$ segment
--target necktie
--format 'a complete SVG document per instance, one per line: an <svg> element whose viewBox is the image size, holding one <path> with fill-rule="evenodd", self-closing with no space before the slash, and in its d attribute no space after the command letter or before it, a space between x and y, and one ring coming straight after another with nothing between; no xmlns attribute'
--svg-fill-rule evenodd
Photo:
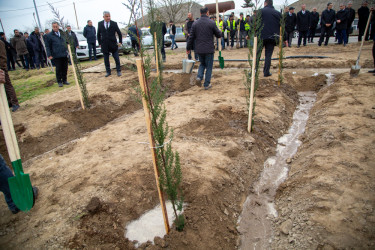
<svg viewBox="0 0 375 250"><path fill-rule="evenodd" d="M56 34L59 38L60 36L59 32L56 32Z"/></svg>
<svg viewBox="0 0 375 250"><path fill-rule="evenodd" d="M108 25L109 25L107 21L106 23L106 29L108 29Z"/></svg>

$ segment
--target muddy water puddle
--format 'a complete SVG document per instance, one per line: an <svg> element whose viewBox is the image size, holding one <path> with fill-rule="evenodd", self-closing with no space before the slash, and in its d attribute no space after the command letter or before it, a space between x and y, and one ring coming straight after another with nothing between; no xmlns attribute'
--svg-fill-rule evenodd
<svg viewBox="0 0 375 250"><path fill-rule="evenodd" d="M159 237L163 238L166 233L164 223L161 206L157 205L154 209L150 210L145 213L138 219L131 222L126 226L125 233L125 237L134 242L136 247L140 246L143 243L150 241L154 244L154 238ZM171 226L175 218L173 211L172 204L170 201L167 201L166 204L168 219ZM184 208L186 205L184 203Z"/></svg>
<svg viewBox="0 0 375 250"><path fill-rule="evenodd" d="M247 198L243 206L243 210L238 221L238 230L241 234L240 239L240 249L267 249L272 235L271 226L271 221L272 217L277 217L277 210L275 209L273 201L278 187L287 178L288 172L288 162L290 163L292 158L296 153L302 142L298 139L301 134L304 133L310 110L313 106L316 100L316 92L298 92L300 104L297 107L293 117L293 122L288 132L278 139L278 143L276 151L276 155L269 158L264 162L264 168L259 180L254 185L251 193Z"/></svg>

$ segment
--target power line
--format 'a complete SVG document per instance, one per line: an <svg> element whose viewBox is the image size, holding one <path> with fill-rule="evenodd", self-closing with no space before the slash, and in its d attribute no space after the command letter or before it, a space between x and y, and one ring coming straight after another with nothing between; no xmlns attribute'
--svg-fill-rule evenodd
<svg viewBox="0 0 375 250"><path fill-rule="evenodd" d="M1 10L0 12L10 12L19 11L31 9L34 9L34 7L30 7L26 8L19 9L7 10ZM69 0L59 0L61 1L52 2L51 4L59 3L62 2L67 1ZM36 6L39 7L48 6L48 4L45 4L43 5Z"/></svg>

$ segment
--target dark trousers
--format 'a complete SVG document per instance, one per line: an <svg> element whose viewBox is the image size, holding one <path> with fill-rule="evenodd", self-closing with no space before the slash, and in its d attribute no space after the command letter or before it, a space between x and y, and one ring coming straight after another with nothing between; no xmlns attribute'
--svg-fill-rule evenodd
<svg viewBox="0 0 375 250"><path fill-rule="evenodd" d="M294 32L293 31L289 32L285 31L286 39L288 42L288 47L291 47L292 43L293 36Z"/></svg>
<svg viewBox="0 0 375 250"><path fill-rule="evenodd" d="M35 64L38 69L41 67L44 67L43 53L45 52L41 51L38 51L34 50L35 60Z"/></svg>
<svg viewBox="0 0 375 250"><path fill-rule="evenodd" d="M61 58L55 58L53 59L56 67L56 78L58 83L63 83L67 81L68 60L68 58L67 57L63 57Z"/></svg>
<svg viewBox="0 0 375 250"><path fill-rule="evenodd" d="M164 36L162 36L161 52L161 53L163 61L167 60L166 59L166 55L165 50L164 46L165 48L164 43Z"/></svg>
<svg viewBox="0 0 375 250"><path fill-rule="evenodd" d="M236 33L236 31L232 31L230 32L231 44L232 49L234 46L234 41Z"/></svg>
<svg viewBox="0 0 375 250"><path fill-rule="evenodd" d="M375 68L375 42L374 40L372 51L373 58L374 64L374 70Z"/></svg>
<svg viewBox="0 0 375 250"><path fill-rule="evenodd" d="M135 56L138 56L138 53L140 49L139 42L138 44L137 40L131 40L132 44L132 46L134 53Z"/></svg>
<svg viewBox="0 0 375 250"><path fill-rule="evenodd" d="M15 63L14 58L11 52L7 52L7 66L8 70L12 70L11 69L15 70Z"/></svg>
<svg viewBox="0 0 375 250"><path fill-rule="evenodd" d="M116 68L117 72L121 72L121 67L120 63L118 49L116 52L112 53L112 55L114 59L116 64ZM104 55L104 60L106 71L106 72L110 74L111 72L109 57L109 53L103 53Z"/></svg>
<svg viewBox="0 0 375 250"><path fill-rule="evenodd" d="M307 35L308 31L299 31L298 46L300 46L302 41L302 37L303 39L303 45L306 46L307 39Z"/></svg>
<svg viewBox="0 0 375 250"><path fill-rule="evenodd" d="M328 27L324 25L321 29L321 33L319 41L319 45L321 45L324 39L325 36L325 45L327 45L329 40L330 35L331 36L332 29L331 27L333 26Z"/></svg>
<svg viewBox="0 0 375 250"><path fill-rule="evenodd" d="M366 28L366 24L365 26L359 26L359 30L358 41L362 41L362 37L364 34ZM369 39L369 28L365 35L365 41L368 41Z"/></svg>
<svg viewBox="0 0 375 250"><path fill-rule="evenodd" d="M34 59L34 54L29 52L29 57L27 62L29 66L29 68L33 69L35 68Z"/></svg>
<svg viewBox="0 0 375 250"><path fill-rule="evenodd" d="M338 44L347 44L348 42L346 33L346 29L341 29L343 30L338 30L336 31L337 33Z"/></svg>
<svg viewBox="0 0 375 250"><path fill-rule="evenodd" d="M27 69L31 68L29 66L29 63L30 59L29 54L24 54L26 55L21 55L19 56L22 64L23 68Z"/></svg>
<svg viewBox="0 0 375 250"><path fill-rule="evenodd" d="M4 70L5 78L5 83L4 85L7 97L8 103L10 104L9 106L15 105L19 105L15 90L11 82L8 72Z"/></svg>
<svg viewBox="0 0 375 250"><path fill-rule="evenodd" d="M22 67L22 65L20 65L17 59L19 59L17 57L17 53L15 52L12 53L14 61L19 67Z"/></svg>
<svg viewBox="0 0 375 250"><path fill-rule="evenodd" d="M0 191L3 192L4 196L5 196L5 200L10 210L14 211L18 209L17 208L12 199L11 196L8 180L8 178L13 177L13 173L12 172L7 166L2 156L0 154Z"/></svg>
<svg viewBox="0 0 375 250"><path fill-rule="evenodd" d="M96 44L95 42L93 43L88 43L89 56L89 60L92 60L92 52L94 55L94 60L97 60L96 53L97 53L96 50Z"/></svg>
<svg viewBox="0 0 375 250"><path fill-rule="evenodd" d="M315 38L316 29L316 25L313 29L312 26L309 30L308 36L308 40L309 42L313 42L314 36Z"/></svg>
<svg viewBox="0 0 375 250"><path fill-rule="evenodd" d="M199 54L195 53L196 42L195 39L192 45L193 46L191 50L192 51L194 51L194 56L195 60L198 60L198 55ZM192 53L191 51L189 55L188 53L188 59L191 60L192 60Z"/></svg>
<svg viewBox="0 0 375 250"><path fill-rule="evenodd" d="M276 42L274 39L267 39L263 40L263 46L265 49L265 56L264 69L263 71L264 75L269 75L270 73L271 62L272 56ZM261 54L261 51L260 52Z"/></svg>
<svg viewBox="0 0 375 250"><path fill-rule="evenodd" d="M214 55L213 53L211 54L198 54L200 63L198 70L197 78L202 79L205 74L204 80L205 79L204 83L204 87L208 87L210 84L210 80L211 80L213 64Z"/></svg>

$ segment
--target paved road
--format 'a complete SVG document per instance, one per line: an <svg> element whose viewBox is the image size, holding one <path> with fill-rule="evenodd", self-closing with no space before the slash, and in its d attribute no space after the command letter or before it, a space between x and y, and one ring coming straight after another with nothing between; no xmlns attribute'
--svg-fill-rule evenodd
<svg viewBox="0 0 375 250"><path fill-rule="evenodd" d="M349 39L349 43L353 43L358 42L358 37L356 36L351 36ZM186 42L177 42L178 48L186 49ZM307 46L317 46L317 45L319 38L320 37L315 37L314 39L314 43L310 44L308 42ZM292 40L292 46L295 45L297 45L298 41L297 37ZM330 37L329 41L330 45L332 43L334 43L335 39L334 37Z"/></svg>

